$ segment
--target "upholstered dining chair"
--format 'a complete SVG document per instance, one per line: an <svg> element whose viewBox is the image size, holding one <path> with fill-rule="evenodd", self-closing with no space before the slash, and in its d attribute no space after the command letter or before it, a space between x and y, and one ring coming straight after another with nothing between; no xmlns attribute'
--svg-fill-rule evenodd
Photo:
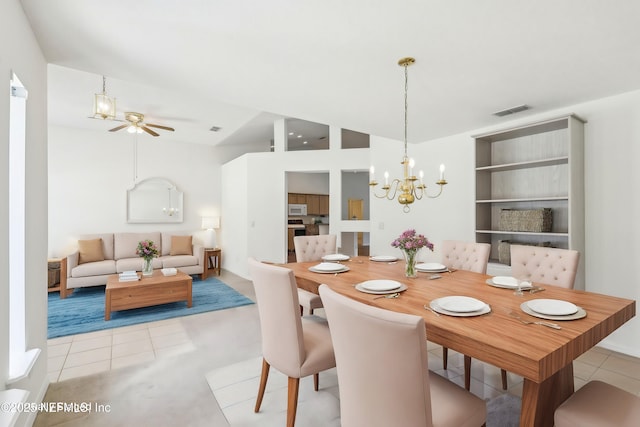
<svg viewBox="0 0 640 427"><path fill-rule="evenodd" d="M511 245L510 247L511 265L511 275L519 280L523 280L573 289L579 262L580 252L573 250L546 247L523 245ZM502 389L506 390L508 386L507 381L507 373L503 368L501 371Z"/></svg>
<svg viewBox="0 0 640 427"><path fill-rule="evenodd" d="M482 426L486 421L486 405L484 401L444 378L428 370L428 356L425 338L426 332L424 321L422 317L385 310L360 303L334 292L326 285L321 285L319 291L324 303L334 345L337 367L340 400L341 422L342 427L363 426L400 426L407 427L442 426L461 427Z"/></svg>
<svg viewBox="0 0 640 427"><path fill-rule="evenodd" d="M634 427L638 425L640 418L640 398L628 392L601 381L592 380L578 390L556 409L554 416L554 427Z"/></svg>
<svg viewBox="0 0 640 427"><path fill-rule="evenodd" d="M578 251L572 250L546 247L519 245L511 245L510 249L512 276L524 280L567 288L573 288L579 262L580 255Z"/></svg>
<svg viewBox="0 0 640 427"><path fill-rule="evenodd" d="M451 270L463 270L486 274L486 271L491 249L491 245L487 243L480 243L449 240L442 241L442 264ZM464 355L465 377L465 389L470 390L470 375L471 357ZM448 366L448 348L443 347L442 351L443 359L443 368L446 370Z"/></svg>
<svg viewBox="0 0 640 427"><path fill-rule="evenodd" d="M251 257L249 261L249 270L255 289L261 327L263 359L260 383L254 411L259 412L265 390L269 372L271 366L288 376L287 427L291 427L295 425L299 384L299 379L310 375L314 375L314 389L318 391L318 372L335 367L335 358L327 321L316 316L300 317L298 309L297 286L293 272L289 269L261 263Z"/></svg>
<svg viewBox="0 0 640 427"><path fill-rule="evenodd" d="M337 235L328 234L326 235L298 236L294 236L294 245L296 257L296 262L301 262L320 261L323 256L336 253L337 247ZM302 289L298 289L301 315L305 312L312 315L315 309L323 307L321 299L317 294Z"/></svg>

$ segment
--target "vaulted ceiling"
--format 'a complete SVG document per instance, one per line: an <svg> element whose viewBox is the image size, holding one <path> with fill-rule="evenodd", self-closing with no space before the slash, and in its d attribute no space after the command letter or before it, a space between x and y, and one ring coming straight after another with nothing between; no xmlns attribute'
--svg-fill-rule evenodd
<svg viewBox="0 0 640 427"><path fill-rule="evenodd" d="M110 129L114 124L89 119L93 94L102 90L102 75L107 76L107 92L117 97L118 111L139 111L152 122L174 127L177 131L160 137L203 144L239 144L271 138L273 118L292 117L402 140L404 73L396 63L402 56L416 57L416 64L409 68L409 141L422 141L492 125L508 119L492 116L493 112L524 103L533 107L521 117L640 88L640 2L634 0L606 2L599 0L483 0L330 0L314 1L276 0L269 1L217 0L55 0L22 0L23 7L49 64L49 119L51 124L89 129ZM222 128L218 133L209 130L213 125Z"/></svg>

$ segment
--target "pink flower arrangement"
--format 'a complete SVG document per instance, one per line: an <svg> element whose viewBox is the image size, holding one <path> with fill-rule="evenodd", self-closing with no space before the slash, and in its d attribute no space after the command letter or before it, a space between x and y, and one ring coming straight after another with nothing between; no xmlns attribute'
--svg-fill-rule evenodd
<svg viewBox="0 0 640 427"><path fill-rule="evenodd" d="M415 252L421 248L425 247L432 251L434 250L434 245L425 236L421 234L417 234L415 229L409 229L402 233L399 237L392 241L391 246L398 248L404 251L411 252Z"/></svg>
<svg viewBox="0 0 640 427"><path fill-rule="evenodd" d="M154 242L150 240L143 240L138 243L138 245L135 253L146 260L149 260L159 255L158 249Z"/></svg>

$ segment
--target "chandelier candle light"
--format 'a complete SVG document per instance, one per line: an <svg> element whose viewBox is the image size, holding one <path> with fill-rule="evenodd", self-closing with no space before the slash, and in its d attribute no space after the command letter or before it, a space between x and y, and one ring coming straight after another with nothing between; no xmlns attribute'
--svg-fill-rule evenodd
<svg viewBox="0 0 640 427"><path fill-rule="evenodd" d="M399 59L398 65L403 66L405 75L404 108L404 155L401 163L403 166L403 179L393 179L389 184L389 173L385 170L384 177L385 182L382 187L383 193L381 194L376 193L375 188L378 184L375 178L375 170L373 165L370 169L370 185L375 196L379 198L395 199L398 193L398 202L404 206L403 211L410 212L410 206L416 199L420 200L425 195L430 198L436 198L443 192L443 186L448 183L444 178L445 165L440 165L440 177L436 184L440 186L439 192L434 195L428 195L425 190L426 186L423 181L424 174L422 170L419 171L419 179L413 173L415 162L413 158L409 158L407 152L407 134L408 120L407 116L408 104L407 100L408 86L408 66L414 63L416 59L409 57Z"/></svg>

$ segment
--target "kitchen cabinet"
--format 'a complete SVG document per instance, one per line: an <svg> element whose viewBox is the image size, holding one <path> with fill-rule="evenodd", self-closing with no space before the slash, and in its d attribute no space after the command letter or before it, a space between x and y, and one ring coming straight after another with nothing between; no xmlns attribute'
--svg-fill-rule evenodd
<svg viewBox="0 0 640 427"><path fill-rule="evenodd" d="M320 195L319 198L319 214L322 215L329 215L329 196L327 195Z"/></svg>
<svg viewBox="0 0 640 427"><path fill-rule="evenodd" d="M287 247L289 252L293 252L295 249L293 240L295 235L295 230L290 228L289 230L288 228L288 240Z"/></svg>
<svg viewBox="0 0 640 427"><path fill-rule="evenodd" d="M310 236L311 235L319 235L319 225L317 224L308 224L304 227L306 227L306 235Z"/></svg>
<svg viewBox="0 0 640 427"><path fill-rule="evenodd" d="M319 215L320 213L320 200L319 202L320 195L310 194L306 196L307 202L307 211L309 215Z"/></svg>
<svg viewBox="0 0 640 427"><path fill-rule="evenodd" d="M307 203L305 194L292 193L288 193L288 203L291 204L305 204Z"/></svg>

